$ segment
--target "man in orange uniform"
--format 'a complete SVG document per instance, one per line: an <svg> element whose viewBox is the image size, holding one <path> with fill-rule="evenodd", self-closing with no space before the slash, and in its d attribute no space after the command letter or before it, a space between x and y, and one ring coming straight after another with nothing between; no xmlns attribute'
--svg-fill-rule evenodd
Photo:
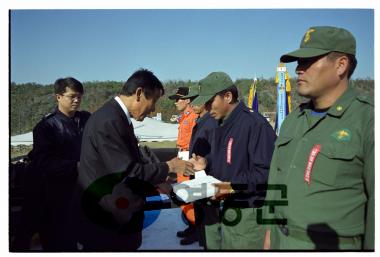
<svg viewBox="0 0 380 257"><path fill-rule="evenodd" d="M181 112L181 113L178 119L179 126L177 144L179 151L189 151L189 147L193 128L195 126L198 115L195 113L190 104L195 97L193 96L187 97L189 94L189 87L178 87L176 94L169 96L169 99L174 100L177 110ZM198 241L198 235L197 231L195 227L195 216L193 203L180 206L190 226L183 231L177 231L177 237L184 237L180 242L181 245L186 245L191 244ZM189 177L177 174L177 182L182 182L190 179Z"/></svg>
<svg viewBox="0 0 380 257"><path fill-rule="evenodd" d="M190 105L192 98L185 98L189 93L189 87L179 87L176 94L169 96L169 99L174 100L177 110L181 112L181 113L178 119L179 127L177 143L177 147L179 148L179 151L188 151L189 149L190 141L193 127L195 126L198 115L194 111Z"/></svg>

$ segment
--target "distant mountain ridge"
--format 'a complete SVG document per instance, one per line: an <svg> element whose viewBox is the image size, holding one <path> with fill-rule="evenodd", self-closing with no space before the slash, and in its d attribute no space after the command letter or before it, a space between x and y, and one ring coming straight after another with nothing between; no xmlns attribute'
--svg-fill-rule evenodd
<svg viewBox="0 0 380 257"><path fill-rule="evenodd" d="M42 117L51 111L56 105L53 85L44 85L33 83L17 84L12 82L10 86L10 132L12 136L28 132L40 121ZM111 81L94 81L92 82L84 82L85 94L82 101L81 109L93 112L103 105L107 101L112 97L119 93L123 85L123 82ZM170 117L177 112L173 101L168 99L168 96L174 93L179 86L194 86L198 83L195 81L167 81L163 83L166 91L164 96L158 102L156 108L156 113L161 111L163 121L170 122ZM269 79L260 78L258 84L257 90L259 99L259 112L276 112L276 84L273 78ZM356 79L351 81L352 86L359 91L374 96L374 80L368 79ZM235 84L239 90L239 96L246 104L248 96L249 88L252 83L253 79L237 79ZM291 79L292 91L292 104L293 108L297 106L302 102L307 100L298 96L295 90L296 83L294 79Z"/></svg>

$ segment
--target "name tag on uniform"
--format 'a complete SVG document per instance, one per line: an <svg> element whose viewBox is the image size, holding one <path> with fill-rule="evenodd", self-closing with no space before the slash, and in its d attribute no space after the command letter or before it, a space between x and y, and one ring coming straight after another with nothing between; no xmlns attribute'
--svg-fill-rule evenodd
<svg viewBox="0 0 380 257"><path fill-rule="evenodd" d="M228 142L227 149L227 163L230 164L231 164L232 160L232 150L233 138L230 138Z"/></svg>
<svg viewBox="0 0 380 257"><path fill-rule="evenodd" d="M308 161L305 169L304 176L304 181L309 185L310 185L312 169L317 156L319 153L321 149L321 145L317 144L318 145L314 145L309 155Z"/></svg>

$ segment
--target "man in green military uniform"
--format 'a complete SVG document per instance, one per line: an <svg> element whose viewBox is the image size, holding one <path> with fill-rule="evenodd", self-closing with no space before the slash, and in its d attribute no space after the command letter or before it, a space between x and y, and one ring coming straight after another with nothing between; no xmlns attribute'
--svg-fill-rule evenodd
<svg viewBox="0 0 380 257"><path fill-rule="evenodd" d="M286 221L285 223L268 226L264 249L319 250L347 250L374 250L374 106L372 98L358 94L349 85L349 80L356 66L356 41L352 34L344 29L332 27L312 27L305 34L301 42L300 49L282 56L280 59L283 63L297 61L297 91L299 95L309 98L309 102L301 105L285 119L275 146L275 151L272 159L268 184L286 186L288 206L273 206L268 211L265 221ZM268 189L266 205L284 199L284 191Z"/></svg>

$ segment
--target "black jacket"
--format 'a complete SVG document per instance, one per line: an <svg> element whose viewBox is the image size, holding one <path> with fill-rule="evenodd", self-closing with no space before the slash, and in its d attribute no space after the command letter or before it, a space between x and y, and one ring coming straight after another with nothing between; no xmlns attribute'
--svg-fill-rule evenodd
<svg viewBox="0 0 380 257"><path fill-rule="evenodd" d="M135 136L132 124L129 124L127 117L116 100L112 99L94 113L88 121L84 131L80 163L80 184L85 188L97 178L112 173L122 172L124 177L135 178L154 184L158 184L165 180L168 172L168 167L166 163L156 163L144 164L141 154L138 147L138 142Z"/></svg>
<svg viewBox="0 0 380 257"><path fill-rule="evenodd" d="M115 220L115 215L123 216L123 212L128 212L132 202L145 201L145 194L154 185L165 181L168 174L168 167L166 163L147 163L143 161L133 129L121 107L115 99L111 99L91 116L85 128L83 138L78 181L79 185L79 201L81 212L79 225L81 232L81 240L85 250L121 251L137 249L141 243L141 233L143 218L143 210L135 210L131 220L125 223ZM100 205L105 196L111 196L119 197L114 191L116 185L119 189L124 184L126 190L132 190L134 196L119 195L124 199L131 200L123 207L119 205L115 211L115 204L111 201L108 206Z"/></svg>
<svg viewBox="0 0 380 257"><path fill-rule="evenodd" d="M256 207L262 203L254 201L265 199L265 187L267 184L270 164L274 148L274 144L276 137L275 132L265 118L255 112L250 111L241 101L237 106L222 124L213 131L211 151L210 157L211 161L211 168L210 175L224 182L231 182L233 188L241 193L232 194L228 201L232 204L236 204L241 207Z"/></svg>
<svg viewBox="0 0 380 257"><path fill-rule="evenodd" d="M212 130L218 127L218 122L207 112L204 116L197 119L196 124L193 128L191 138L189 149L190 154L190 158L193 152L194 153L203 157L207 156L211 151L211 147L210 143L212 132Z"/></svg>
<svg viewBox="0 0 380 257"><path fill-rule="evenodd" d="M55 178L61 178L66 176L70 176L77 173L77 163L80 158L80 153L83 130L86 123L91 114L85 111L77 111L74 116L75 117L70 118L65 115L56 108L54 111L48 114L37 124L33 130L33 150L29 153L29 157L32 161L33 175L40 175L44 177Z"/></svg>

